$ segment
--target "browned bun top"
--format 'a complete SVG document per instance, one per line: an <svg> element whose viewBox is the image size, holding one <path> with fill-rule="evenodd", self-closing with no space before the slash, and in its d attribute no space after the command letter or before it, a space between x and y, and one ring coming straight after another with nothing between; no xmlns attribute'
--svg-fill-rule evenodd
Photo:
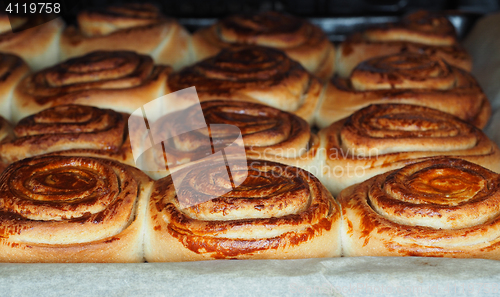
<svg viewBox="0 0 500 297"><path fill-rule="evenodd" d="M79 27L82 33L87 36L97 36L109 34L119 30L143 26L153 25L162 21L165 21L165 17L161 13L157 7L151 4L145 3L141 4L137 3L126 3L119 6L110 6L103 8L93 8L79 13L77 17Z"/></svg>
<svg viewBox="0 0 500 297"><path fill-rule="evenodd" d="M27 159L11 164L0 176L0 232L1 238L10 242L28 243L38 245L58 244L62 245L96 241L119 234L133 222L136 216L137 201L143 177L139 178L136 171L130 167L114 161L94 158L57 156L55 157L38 157Z"/></svg>
<svg viewBox="0 0 500 297"><path fill-rule="evenodd" d="M255 154L262 158L278 156L284 158L294 158L308 150L312 136L309 125L302 119L294 115L271 107L256 103L226 100L202 101L201 106L203 117L199 114L199 106L194 106L185 110L164 116L152 125L153 137L157 139L169 139L163 144L161 160L155 160L161 163L164 158L170 168L206 157L207 152L212 153L212 147L216 152L224 149L226 154L231 154L231 145L237 145L244 146L248 154ZM208 125L209 129L199 129L178 135L177 131L184 130L182 126L186 119L191 119L188 124L194 127L202 127ZM235 142L239 134L242 138L243 143ZM204 119L204 123L199 121Z"/></svg>
<svg viewBox="0 0 500 297"><path fill-rule="evenodd" d="M224 94L241 89L252 88L263 88L277 85L289 78L300 77L302 72L306 73L303 67L298 63L290 59L282 52L275 49L257 46L245 46L243 47L223 49L220 53L171 75L168 84L172 90L178 90L189 87L194 85L198 92L206 92L212 94Z"/></svg>
<svg viewBox="0 0 500 297"><path fill-rule="evenodd" d="M355 68L351 74L351 83L354 89L360 90L409 89L429 89L446 90L455 87L456 83L456 79L449 65L443 60L439 58L426 55L408 53L406 54L392 55L379 57L367 60L361 63Z"/></svg>
<svg viewBox="0 0 500 297"><path fill-rule="evenodd" d="M24 158L47 153L72 150L75 154L81 149L88 152L116 154L126 159L130 149L127 139L126 123L127 115L116 112L112 110L80 105L62 105L44 110L34 115L22 119L14 128L14 138L10 141L0 144L0 158L5 162L10 163Z"/></svg>
<svg viewBox="0 0 500 297"><path fill-rule="evenodd" d="M304 19L298 18L290 15L272 11L268 11L256 14L241 14L228 17L220 21L217 26L222 41L230 43L241 44L255 44L277 48L291 48L299 46L306 42L314 33L312 25Z"/></svg>
<svg viewBox="0 0 500 297"><path fill-rule="evenodd" d="M175 177L169 176L158 181L155 186L152 196L153 217L165 222L169 225L164 230L190 250L199 254L207 254L214 258L231 258L267 250L293 248L317 237L330 230L334 221L339 218L340 213L337 205L331 196L315 177L298 168L268 161L256 160L233 160L230 165L216 165L212 162L204 162L183 169L177 172ZM231 170L231 179L227 178L228 169ZM213 197L218 197L207 200L206 196ZM175 190L173 184L173 178L175 183Z"/></svg>
<svg viewBox="0 0 500 297"><path fill-rule="evenodd" d="M200 100L228 99L242 101L259 102L283 110L294 113L310 122L312 121L317 105L322 95L322 86L319 80L309 73L297 62L291 59L284 53L276 49L258 46L242 46L222 49L218 54L197 63L169 76L168 87L172 92L195 85Z"/></svg>
<svg viewBox="0 0 500 297"><path fill-rule="evenodd" d="M172 69L167 66L155 65L151 57L130 51L96 51L79 57L73 58L49 68L47 68L28 76L20 82L14 93L13 108L13 117L15 121L53 106L69 104L80 104L112 109L131 113L144 104L165 94L165 82L168 74Z"/></svg>
<svg viewBox="0 0 500 297"><path fill-rule="evenodd" d="M405 16L399 23L386 25L366 30L362 35L367 39L371 41L387 42L392 41L403 41L419 43L430 45L443 46L451 46L457 44L457 37L455 29L452 23L442 14L428 11L420 10Z"/></svg>
<svg viewBox="0 0 500 297"><path fill-rule="evenodd" d="M80 105L61 105L44 110L34 115L22 119L16 126L14 130L16 137L22 137L43 134L58 134L62 136L66 134L81 133L95 133L112 129L116 129L119 138L123 138L124 124L124 120L121 114L112 110ZM98 138L94 140L105 148L111 148L113 139L110 139L108 134L108 137Z"/></svg>
<svg viewBox="0 0 500 297"><path fill-rule="evenodd" d="M140 85L152 75L155 69L153 61L149 56L141 55L128 51L97 51L78 58L73 58L57 65L43 70L31 75L28 79L24 81L25 92L36 97L38 102L42 104L54 99L61 95L91 89L112 89L129 88Z"/></svg>
<svg viewBox="0 0 500 297"><path fill-rule="evenodd" d="M411 164L399 169L372 178L367 181L344 190L339 197L343 212L345 227L344 248L348 255L471 257L500 258L498 246L500 229L500 175L468 161L445 157L438 157L418 163Z"/></svg>
<svg viewBox="0 0 500 297"><path fill-rule="evenodd" d="M369 155L370 150L376 150L378 155L389 154L399 152L432 151L445 153L460 150L464 151L474 148L484 138L484 134L477 128L449 114L428 107L402 104L381 104L379 105L372 105L356 112L345 121L335 143L340 144L345 151L355 155ZM487 153L491 151L491 147L483 152Z"/></svg>
<svg viewBox="0 0 500 297"><path fill-rule="evenodd" d="M361 63L355 68L348 79L336 78L332 79L326 94L325 104L330 105L322 107L328 113L341 115L353 110L361 108L370 104L391 103L400 103L420 105L431 107L450 113L481 128L485 126L490 116L491 108L488 99L477 82L471 74L461 69L450 65L441 58L424 54L412 53L400 53L372 58Z"/></svg>
<svg viewBox="0 0 500 297"><path fill-rule="evenodd" d="M499 184L500 180L498 175L478 165L459 159L437 159L407 166L380 179L381 183L371 187L369 194L370 203L378 213L382 213L387 217L402 224L424 226L439 229L460 229L484 223L497 216L500 206L492 206L491 204L497 205L500 201Z"/></svg>

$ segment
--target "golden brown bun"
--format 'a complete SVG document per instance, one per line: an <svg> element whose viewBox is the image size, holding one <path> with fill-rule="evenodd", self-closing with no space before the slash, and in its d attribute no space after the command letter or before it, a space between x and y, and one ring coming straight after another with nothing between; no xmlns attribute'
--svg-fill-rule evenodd
<svg viewBox="0 0 500 297"><path fill-rule="evenodd" d="M0 175L0 261L5 262L143 262L143 231L145 210L152 184L150 179L137 169L112 160L84 157L58 156L43 156L23 160L12 164Z"/></svg>
<svg viewBox="0 0 500 297"><path fill-rule="evenodd" d="M50 66L54 65L60 61L59 45L64 23L61 18L57 18L43 24L43 20L35 17L31 18L17 18L11 16L12 24L16 30L16 34L12 32L11 23L8 16L4 14L0 14L0 50L1 52L14 54L23 58L34 71Z"/></svg>
<svg viewBox="0 0 500 297"><path fill-rule="evenodd" d="M175 70L192 63L191 42L191 35L177 21L164 17L156 7L150 4L124 4L120 6L112 6L105 8L98 8L80 12L77 17L78 28L71 26L64 31L61 40L62 59L80 56L98 50L128 50L152 56L156 63L171 65Z"/></svg>
<svg viewBox="0 0 500 297"><path fill-rule="evenodd" d="M323 102L318 111L316 122L319 127L325 127L334 122L350 115L354 112L370 104L391 103L400 103L426 106L444 111L454 115L480 128L484 127L490 118L491 110L490 103L477 82L470 73L463 70L449 65L441 59L426 55L406 53L379 57L368 60L358 65L352 73L349 79L333 78L327 86Z"/></svg>
<svg viewBox="0 0 500 297"><path fill-rule="evenodd" d="M338 198L342 208L343 223L342 228L343 256L419 256L500 259L500 215L500 176L482 167L464 160L448 158L437 158L412 165L374 177L367 181L344 190Z"/></svg>
<svg viewBox="0 0 500 297"><path fill-rule="evenodd" d="M148 208L147 225L145 236L145 259L150 262L207 260L212 259L284 259L340 256L339 228L340 218L340 210L338 204L317 179L303 170L294 167L268 161L254 160L233 161L230 166L215 166L210 162L203 162L177 172L176 185L183 184L177 188L177 193L183 193L180 200L174 188L171 175L156 182ZM232 183L225 179L230 168L234 184L242 184L233 190ZM203 202L198 200L214 193L222 193L216 198ZM214 179L211 187L205 187L212 177ZM244 173L248 168L248 178Z"/></svg>
<svg viewBox="0 0 500 297"><path fill-rule="evenodd" d="M500 172L500 149L481 130L449 114L427 107L402 104L372 105L356 112L346 119L341 120L320 131L318 135L320 139L318 158L319 178L334 195L351 185L362 182L376 175L381 174L430 157L446 155L467 160L485 167L496 172Z"/></svg>
<svg viewBox="0 0 500 297"><path fill-rule="evenodd" d="M23 118L53 106L69 104L77 104L94 106L102 108L109 108L123 112L131 113L146 103L165 94L165 84L170 68L166 66L155 66L152 59L148 56L142 55L127 51L99 51L80 57L71 59L57 65L32 74L21 81L14 92L12 111L13 122L16 122Z"/></svg>
<svg viewBox="0 0 500 297"><path fill-rule="evenodd" d="M308 121L312 121L318 104L322 94L323 88L319 80L310 74L298 63L290 59L280 51L274 49L257 46L247 46L249 47L231 48L225 49L215 56L204 60L170 75L168 81L168 86L171 92L194 86L201 101L217 99L228 99L261 103L283 110L294 113Z"/></svg>
<svg viewBox="0 0 500 297"><path fill-rule="evenodd" d="M346 39L339 47L337 53L336 68L337 74L341 77L349 77L350 73L357 65L363 61L374 57L407 52L412 53L424 53L435 57L444 59L449 64L470 71L472 67L472 62L470 57L458 42L454 27L448 19L442 15L426 11L418 11L408 15L399 23L395 24L389 24L374 28L368 29L362 32L356 33Z"/></svg>
<svg viewBox="0 0 500 297"><path fill-rule="evenodd" d="M131 165L135 165L126 127L129 115L116 112L109 109L101 109L89 106L77 105L62 105L44 110L34 115L24 118L15 126L14 131L15 139L0 144L0 158L5 163L10 163L33 156L61 151L74 155L93 155L99 157L113 159Z"/></svg>
<svg viewBox="0 0 500 297"><path fill-rule="evenodd" d="M216 54L222 49L230 47L238 47L244 45L259 45L278 49L284 52L291 58L302 64L303 67L320 78L325 80L333 74L334 70L335 55L334 46L329 42L325 33L318 27L303 19L277 12L269 11L257 14L246 14L234 15L224 19L209 27L201 29L193 34L193 45L196 62Z"/></svg>
<svg viewBox="0 0 500 297"><path fill-rule="evenodd" d="M30 72L29 68L23 60L17 56L10 54L6 54L0 53L0 116L1 116L7 119L11 119L11 107L13 92L18 83Z"/></svg>
<svg viewBox="0 0 500 297"><path fill-rule="evenodd" d="M138 162L148 162L143 170L154 179L158 179L185 166L190 162L204 158L209 154L224 150L226 155L244 153L244 150L232 149L232 145L244 146L247 158L264 159L308 169L314 160L319 142L316 135L312 134L309 126L306 121L295 115L261 104L248 102L223 100L201 102L201 112L197 105L182 111L167 115L155 122L150 124L153 138L164 140L163 145L158 145L146 152L143 158ZM192 127L204 127L208 124L209 129L198 129L184 134L176 132L187 119ZM241 132L243 143L236 141ZM153 169L157 168L159 171L147 170L146 168ZM168 171L165 165L165 159L168 167Z"/></svg>

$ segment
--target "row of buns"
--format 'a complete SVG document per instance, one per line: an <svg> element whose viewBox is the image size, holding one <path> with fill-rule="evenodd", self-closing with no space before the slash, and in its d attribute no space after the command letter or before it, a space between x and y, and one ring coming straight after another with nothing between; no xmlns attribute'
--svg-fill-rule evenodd
<svg viewBox="0 0 500 297"><path fill-rule="evenodd" d="M55 156L43 156L25 159L11 164L1 175L0 260L6 262L157 262L221 259L286 259L349 256L415 256L470 257L500 259L498 206L500 175L468 161L446 157L432 158L379 175L346 189L335 199L314 176L299 168L263 160L228 158L229 165L216 159L207 159L154 182L136 168L112 160L63 154Z"/></svg>
<svg viewBox="0 0 500 297"><path fill-rule="evenodd" d="M366 255L375 256L403 255L498 258L497 200L500 165L500 150L481 130L489 120L491 105L470 72L470 59L458 43L453 27L444 17L421 11L405 17L400 23L382 26L351 36L335 50L322 31L305 20L273 12L229 17L191 35L173 20L162 17L154 7L145 4L83 11L78 17L78 26L60 30L60 49L65 61L45 59L52 66L31 73L22 59L11 54L1 54L3 69L0 91L4 89L0 146L1 173L0 178L0 260L8 262L110 262L183 261L217 259L283 259ZM164 115L154 122L137 115L151 100L195 85L200 104L190 96L175 96L160 110ZM205 127L180 135L176 130L187 119L192 127ZM165 140L159 145L147 144L152 136ZM35 70L39 67L18 51ZM133 150L143 153L139 160ZM242 148L248 159L241 159Z"/></svg>
<svg viewBox="0 0 500 297"><path fill-rule="evenodd" d="M258 103L226 100L210 100L163 116L155 121L148 121L149 129L140 129L145 118L111 110L81 105L63 105L52 107L25 118L13 126L3 119L0 142L0 160L4 167L18 160L44 154L55 154L61 150L67 153L92 155L115 160L141 169L152 178L159 179L215 152L225 150L226 154L244 153L249 158L267 160L302 168L318 177L335 196L345 188L374 176L424 159L443 155L461 158L480 165L496 172L500 172L500 152L498 146L493 142L478 128L450 114L428 107L404 104L385 104L371 105L355 112L350 116L314 133L305 120L293 114ZM188 127L197 127L191 131L186 131L185 119L190 119ZM157 144L150 142L150 138L162 140ZM241 135L241 142L235 141Z"/></svg>
<svg viewBox="0 0 500 297"><path fill-rule="evenodd" d="M206 28L201 29L191 34L174 19L166 17L154 6L149 4L125 4L89 9L78 13L76 24L65 27L63 21L59 18L38 26L31 20L4 15L1 19L0 51L17 54L24 58L35 71L72 57L81 56L97 50L128 50L149 55L158 63L172 66L175 70L214 55L224 48L246 45L259 45L279 49L298 62L307 70L322 79L327 79L336 72L342 77L347 77L351 71L358 63L371 57L402 52L424 53L445 59L450 64L466 70L471 70L471 59L458 42L453 25L442 15L425 11L421 11L408 15L396 24L390 24L369 29L350 37L336 49L321 29L306 20L282 13L274 12L266 12L255 14L240 14L227 17ZM11 28L17 32L12 34Z"/></svg>
<svg viewBox="0 0 500 297"><path fill-rule="evenodd" d="M21 59L9 54L2 54L4 79L0 85L3 91L1 115L15 123L22 118L52 106L67 104L80 104L113 109L131 114L146 103L167 94L195 86L200 101L223 99L262 103L298 115L309 123L323 128L370 104L397 103L420 105L438 109L454 115L480 128L485 126L491 114L491 107L488 99L473 76L467 71L449 65L444 60L423 54L404 53L372 58L359 64L348 79L336 77L324 83L306 71L301 65L277 50L258 46L249 46L236 49L226 49L213 56L175 72L168 66L154 64L153 60L148 56L128 51L99 51L65 61L54 66L31 73ZM166 107L168 112L182 109L196 102L183 98Z"/></svg>

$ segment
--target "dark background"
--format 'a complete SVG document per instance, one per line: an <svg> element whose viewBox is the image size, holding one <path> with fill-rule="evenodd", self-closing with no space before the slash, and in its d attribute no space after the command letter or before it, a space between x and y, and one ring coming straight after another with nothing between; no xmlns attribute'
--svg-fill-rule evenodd
<svg viewBox="0 0 500 297"><path fill-rule="evenodd" d="M319 17L355 15L399 15L420 8L432 10L457 10L482 14L499 10L500 0L460 0L456 1L442 0L339 0L165 0L147 1L156 4L167 15L175 17L221 17L235 13L271 10L284 11L296 15L308 17L314 16ZM72 9L68 13L68 17L80 9L93 6L105 6L110 4L130 2L143 2L137 1L89 0L91 1L79 1L70 5Z"/></svg>

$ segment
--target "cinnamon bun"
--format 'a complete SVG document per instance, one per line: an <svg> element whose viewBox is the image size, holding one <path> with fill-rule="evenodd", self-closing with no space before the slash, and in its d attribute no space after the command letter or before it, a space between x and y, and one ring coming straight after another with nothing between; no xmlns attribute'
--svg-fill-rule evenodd
<svg viewBox="0 0 500 297"><path fill-rule="evenodd" d="M404 17L401 22L394 24L388 24L356 33L346 39L338 48L336 66L337 74L342 77L348 77L353 69L360 63L365 60L379 56L401 53L417 53L430 55L434 57L443 59L449 64L465 70L470 71L472 67L472 62L470 57L458 42L456 33L453 24L444 16L434 12L422 11L418 11Z"/></svg>
<svg viewBox="0 0 500 297"><path fill-rule="evenodd" d="M318 176L328 189L335 195L348 186L364 181L374 176L427 158L444 155L464 159L485 167L496 172L500 172L500 149L481 130L449 114L427 107L402 104L380 104L367 107L356 112L348 118L339 121L322 130L318 134L320 141L317 157L319 161L318 168Z"/></svg>
<svg viewBox="0 0 500 297"><path fill-rule="evenodd" d="M298 63L292 60L278 50L257 46L224 49L214 57L208 58L169 76L168 87L171 92L194 86L201 101L217 99L229 99L262 103L286 111L294 113L308 121L311 122L322 94L323 88L319 80L311 75Z"/></svg>
<svg viewBox="0 0 500 297"><path fill-rule="evenodd" d="M243 146L247 157L257 159L263 159L300 167L307 170L314 165L314 160L319 143L316 135L312 133L310 128L306 121L292 114L257 103L223 100L201 102L201 116L199 106L193 106L187 109L166 115L154 123L150 123L153 138L164 140L162 145L157 145L146 152L140 161L149 163L142 169L151 176L156 179L166 176L170 172L177 170L187 165L191 162L199 160L215 152L224 151L226 155L242 153L242 150L234 150L232 146L237 145ZM198 129L184 133L177 133L181 130L187 130L181 125L189 118L189 124L193 127L208 127L204 129ZM235 140L241 135L243 144ZM147 167L159 170L146 170Z"/></svg>
<svg viewBox="0 0 500 297"><path fill-rule="evenodd" d="M390 103L402 103L426 106L444 111L454 115L481 128L485 127L491 114L491 107L488 99L477 82L470 73L458 68L451 66L441 59L426 55L407 53L378 57L365 61L357 66L348 79L338 78L333 78L327 86L323 102L318 111L316 122L320 127L325 127L333 122L346 117L360 109L371 104Z"/></svg>
<svg viewBox="0 0 500 297"><path fill-rule="evenodd" d="M352 186L341 192L338 199L342 207L342 237L343 255L348 256L417 256L500 259L500 188L500 176L480 166L461 159L445 158L437 158L414 164L374 177L363 183Z"/></svg>
<svg viewBox="0 0 500 297"><path fill-rule="evenodd" d="M20 82L14 92L12 111L12 119L16 122L23 118L53 106L69 104L77 104L94 106L102 108L109 108L124 112L131 113L144 104L165 94L165 84L170 68L166 66L157 66L149 56L142 55L127 51L97 51L81 57L71 59L28 76Z"/></svg>
<svg viewBox="0 0 500 297"><path fill-rule="evenodd" d="M0 159L7 164L26 158L38 155L62 151L74 155L92 155L104 158L111 158L130 165L135 165L126 126L129 115L116 112L112 110L80 105L61 105L44 110L34 115L22 119L14 128L14 136L12 140L0 144Z"/></svg>
<svg viewBox="0 0 500 297"><path fill-rule="evenodd" d="M335 54L333 45L329 42L325 33L318 27L303 19L273 11L269 11L256 14L243 14L230 16L209 27L201 29L193 34L193 46L196 60L200 60L216 54L223 48L236 47L247 45L259 45L278 49L284 52L292 59L298 62L310 72L323 79L327 79L332 75L334 70Z"/></svg>
<svg viewBox="0 0 500 297"><path fill-rule="evenodd" d="M216 259L261 259L265 258L282 259L340 256L339 234L340 210L338 204L317 179L305 171L298 168L268 161L255 160L234 160L230 165L215 165L211 162L203 162L183 169L156 182L149 204L145 237L145 250L146 260L151 262L174 261L186 261ZM228 169L232 175L228 179Z"/></svg>
<svg viewBox="0 0 500 297"><path fill-rule="evenodd" d="M84 55L97 50L127 50L149 55L159 64L167 64L177 69L192 63L191 42L191 35L178 22L162 15L158 8L150 4L129 3L118 6L111 6L104 8L96 8L83 11L77 14L78 27L70 26L63 32L61 40L61 49L63 59Z"/></svg>
<svg viewBox="0 0 500 297"><path fill-rule="evenodd" d="M112 160L86 157L58 156L45 156L26 159L11 164L0 176L0 262L143 262L143 228L145 211L152 184L151 180L139 170Z"/></svg>

